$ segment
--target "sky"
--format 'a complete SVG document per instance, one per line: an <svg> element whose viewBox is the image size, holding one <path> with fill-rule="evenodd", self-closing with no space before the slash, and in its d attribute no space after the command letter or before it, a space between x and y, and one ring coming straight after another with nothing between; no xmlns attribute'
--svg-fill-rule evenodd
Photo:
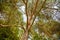
<svg viewBox="0 0 60 40"><path fill-rule="evenodd" d="M24 15L25 11L25 6L21 6L19 10L20 12L21 11L23 15L23 19L25 23L27 20L27 18L25 14ZM22 10L20 10L20 9L21 9Z"/></svg>

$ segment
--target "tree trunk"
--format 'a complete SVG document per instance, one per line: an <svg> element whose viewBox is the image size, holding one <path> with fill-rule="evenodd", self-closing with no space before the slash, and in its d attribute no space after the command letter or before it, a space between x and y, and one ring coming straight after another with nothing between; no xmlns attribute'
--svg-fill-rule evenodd
<svg viewBox="0 0 60 40"><path fill-rule="evenodd" d="M21 40L28 40L28 30L26 30L23 35Z"/></svg>

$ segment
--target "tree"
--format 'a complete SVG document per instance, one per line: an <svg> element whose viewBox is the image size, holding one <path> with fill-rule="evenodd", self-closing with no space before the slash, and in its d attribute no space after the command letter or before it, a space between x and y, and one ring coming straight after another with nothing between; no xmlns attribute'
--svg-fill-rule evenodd
<svg viewBox="0 0 60 40"><path fill-rule="evenodd" d="M56 14L54 16L54 13L60 10L59 7L56 6L58 2L59 1L53 0L48 0L50 1L46 0L6 0L8 1L4 0L1 0L0 3L1 5L0 10L0 14L4 16L5 17L1 18L5 20L1 20L2 22L0 22L1 25L0 26L4 27L8 27L6 26L11 27L18 27L19 25L19 29L20 27L23 31L22 35L20 39L21 40L27 40L31 37L29 36L33 37L30 39L35 40L47 40L45 37L45 36L49 38L48 39L50 38L52 40L56 40L56 38L52 36L55 34L58 34L56 33L60 31L60 30L58 31L57 31L60 25L60 23L56 21L56 18L54 21L54 17ZM23 15L26 15L27 19L25 23L23 20ZM22 11L21 7L24 6L25 8L26 9L22 9L25 11ZM43 32L44 34L44 36L40 36L42 35ZM54 34L53 32L54 30ZM56 8L55 9L55 7L56 7ZM4 21L5 22L3 22L3 21ZM46 29L46 27L47 27L47 28ZM41 37L42 37L42 38L41 39ZM44 38L43 39L43 37L44 37Z"/></svg>
<svg viewBox="0 0 60 40"><path fill-rule="evenodd" d="M28 37L26 37L26 36L28 36L30 28L36 23L35 19L37 19L38 20L39 19L40 20L40 22L38 21L37 22L41 23L41 21L46 21L46 22L48 21L50 23L53 20L53 14L54 14L54 12L56 9L58 11L60 10L58 8L54 8L56 4L54 4L56 2L56 0L50 0L49 2L48 0L44 0L44 1L43 0L31 0L31 2L29 0L26 0L27 1L23 0L23 2L25 6L25 13L27 17L27 26L26 26L26 31L29 31L26 33L25 38L23 38L23 40L28 40ZM43 27L43 29L42 29L47 35L50 35L52 37L51 35L49 34L50 32L48 32L48 29L50 29L48 28L48 29L45 29L46 27ZM38 24L42 26L43 25L44 26L45 26L44 23L42 25L40 24ZM47 25L49 27L49 24ZM59 25L60 23L58 24ZM37 18L39 18L37 19ZM53 23L55 23L53 22ZM37 24L35 26L36 26ZM49 30L49 31L51 31ZM35 22L35 23L34 23ZM40 26L39 26L40 27ZM54 26L53 26L54 27ZM24 36L23 36L24 37ZM25 39L26 38L26 39Z"/></svg>

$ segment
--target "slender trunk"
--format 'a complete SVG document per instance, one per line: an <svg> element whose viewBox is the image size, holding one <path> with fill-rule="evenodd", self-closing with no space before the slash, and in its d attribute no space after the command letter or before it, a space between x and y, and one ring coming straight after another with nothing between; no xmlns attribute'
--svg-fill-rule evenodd
<svg viewBox="0 0 60 40"><path fill-rule="evenodd" d="M23 35L21 40L28 40L28 34L29 36L28 31L29 30L26 30Z"/></svg>
<svg viewBox="0 0 60 40"><path fill-rule="evenodd" d="M27 27L25 31L24 32L23 37L22 35L22 40L28 40L29 32L28 26L29 28L30 26L31 25L27 25ZM30 22L29 21L29 23L30 23Z"/></svg>

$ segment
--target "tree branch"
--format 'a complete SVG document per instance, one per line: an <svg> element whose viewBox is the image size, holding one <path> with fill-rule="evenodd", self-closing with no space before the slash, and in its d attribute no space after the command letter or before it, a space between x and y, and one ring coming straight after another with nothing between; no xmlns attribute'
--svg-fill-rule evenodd
<svg viewBox="0 0 60 40"><path fill-rule="evenodd" d="M37 13L39 13L44 6L46 2L46 0L42 3L42 5L40 9Z"/></svg>
<svg viewBox="0 0 60 40"><path fill-rule="evenodd" d="M33 16L36 11L38 4L39 0L37 0L35 6L35 7L32 11L31 17L30 20L31 20Z"/></svg>
<svg viewBox="0 0 60 40"><path fill-rule="evenodd" d="M27 16L27 20L26 29L28 28L28 17L27 8L28 0L26 0L25 8L26 16Z"/></svg>
<svg viewBox="0 0 60 40"><path fill-rule="evenodd" d="M29 22L30 21L32 20L33 16L36 11L38 4L39 0L37 0L34 8L32 11L30 18ZM30 27L29 25L28 30L30 29L31 25L31 22L30 23ZM33 22L35 20L35 17L34 19ZM33 23L32 21L32 25Z"/></svg>
<svg viewBox="0 0 60 40"><path fill-rule="evenodd" d="M6 25L0 24L0 27L7 27L11 25Z"/></svg>
<svg viewBox="0 0 60 40"><path fill-rule="evenodd" d="M38 5L39 0L37 0L35 6L34 10L33 11L34 14L36 10Z"/></svg>
<svg viewBox="0 0 60 40"><path fill-rule="evenodd" d="M45 0L42 5L40 9L37 13L39 13L43 7L46 2L46 0ZM33 24L35 20L37 15L36 16L36 12L35 15L31 25L29 29L30 29Z"/></svg>
<svg viewBox="0 0 60 40"><path fill-rule="evenodd" d="M22 0L24 4L25 4L25 0Z"/></svg>
<svg viewBox="0 0 60 40"><path fill-rule="evenodd" d="M8 25L0 24L0 27L6 27L17 26L21 27L25 32L25 28L23 26L19 25Z"/></svg>

